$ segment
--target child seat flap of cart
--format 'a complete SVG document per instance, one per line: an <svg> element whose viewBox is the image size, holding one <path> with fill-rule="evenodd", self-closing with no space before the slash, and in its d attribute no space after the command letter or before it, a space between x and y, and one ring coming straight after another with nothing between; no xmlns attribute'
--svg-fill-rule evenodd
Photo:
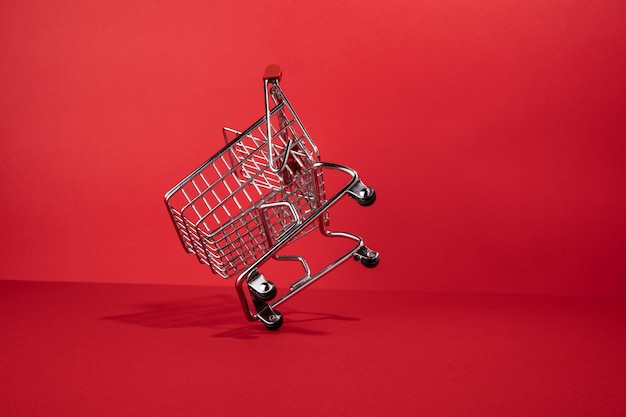
<svg viewBox="0 0 626 417"><path fill-rule="evenodd" d="M269 65L264 72L265 113L258 121L243 131L224 127L225 146L165 194L165 201L181 242L187 252L195 254L200 263L208 265L214 273L224 278L236 278L235 287L245 315L251 321L258 320L271 330L277 330L284 321L276 307L304 289L342 263L353 257L367 267L375 267L379 261L379 254L365 246L361 237L351 233L328 230L328 209L346 194L365 207L373 204L376 198L374 190L363 183L355 170L341 165L320 161L319 152L279 85L282 73L278 65ZM312 273L305 259L299 256L278 255L279 250L316 229L326 236L347 238L355 242L351 249L317 272ZM299 278L279 298L276 285L265 278L259 269L268 259L287 260L300 262L305 272L303 277ZM330 170L342 172L347 179L339 190L328 196L325 190L324 173Z"/></svg>

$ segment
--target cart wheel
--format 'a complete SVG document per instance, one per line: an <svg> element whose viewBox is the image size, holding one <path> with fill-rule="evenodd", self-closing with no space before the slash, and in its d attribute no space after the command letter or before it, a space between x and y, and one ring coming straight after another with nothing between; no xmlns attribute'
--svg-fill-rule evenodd
<svg viewBox="0 0 626 417"><path fill-rule="evenodd" d="M361 257L360 261L362 265L368 268L372 268L376 267L379 263L379 254L376 254L376 256L371 258L365 257Z"/></svg>
<svg viewBox="0 0 626 417"><path fill-rule="evenodd" d="M371 250L365 246L361 246L354 254L354 259L359 262L366 267L373 268L377 266L379 262L380 257L378 252Z"/></svg>
<svg viewBox="0 0 626 417"><path fill-rule="evenodd" d="M374 189L372 188L368 188L365 193L364 197L360 198L355 198L356 200L360 205L365 207L370 206L376 201L376 194Z"/></svg>
<svg viewBox="0 0 626 417"><path fill-rule="evenodd" d="M275 298L277 294L277 288L274 283L270 281L266 281L261 284L263 288L263 292L255 291L253 289L254 296L261 300L265 301L269 301Z"/></svg>
<svg viewBox="0 0 626 417"><path fill-rule="evenodd" d="M274 311L274 314L270 315L269 320L271 321L267 322L263 321L262 322L268 330L272 330L273 331L277 330L282 326L283 322L283 318L281 314L277 311Z"/></svg>

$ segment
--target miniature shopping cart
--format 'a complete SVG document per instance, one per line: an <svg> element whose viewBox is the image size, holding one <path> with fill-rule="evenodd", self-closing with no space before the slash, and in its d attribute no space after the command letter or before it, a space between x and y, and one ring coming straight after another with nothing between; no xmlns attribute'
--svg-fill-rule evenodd
<svg viewBox="0 0 626 417"><path fill-rule="evenodd" d="M319 152L280 87L281 71L277 65L269 65L264 73L265 114L244 132L224 127L226 146L165 194L165 201L182 244L187 252L195 254L200 263L210 266L213 272L224 278L236 278L235 286L245 315L251 321L258 320L271 330L278 329L284 321L276 307L299 292L348 259L353 258L367 267L375 267L379 261L379 254L366 247L359 236L350 233L328 231L328 209L346 194L366 207L374 203L376 195L373 189L363 184L355 170L344 166L320 161ZM347 238L354 242L353 248L313 274L304 256L281 255L278 251L292 243L318 228L324 236ZM305 274L293 282L279 297L277 286L260 272L260 267L270 259L300 262ZM341 172L346 179L342 187L331 195L327 195L323 174L329 170Z"/></svg>

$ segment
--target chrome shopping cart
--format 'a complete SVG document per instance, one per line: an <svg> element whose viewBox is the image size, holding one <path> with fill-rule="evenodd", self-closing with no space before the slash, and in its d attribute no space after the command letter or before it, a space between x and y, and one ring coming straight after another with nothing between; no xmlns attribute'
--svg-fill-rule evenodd
<svg viewBox="0 0 626 417"><path fill-rule="evenodd" d="M181 242L187 252L195 254L200 262L211 267L212 271L224 278L236 278L235 286L245 315L251 321L258 320L271 330L279 329L283 322L283 317L275 308L348 259L353 258L367 267L375 267L379 261L379 254L365 246L361 237L350 233L328 231L328 209L346 194L366 207L374 203L376 195L373 189L363 184L355 170L344 166L320 161L319 152L280 87L281 68L271 64L264 72L265 114L245 131L224 128L225 146L165 194L165 201ZM348 238L354 242L350 250L313 274L305 257L279 254L280 249L291 244L315 229L319 229L324 236ZM279 297L277 286L260 272L260 267L270 259L296 261L300 263L305 274L296 280ZM346 179L335 193L327 195L323 174L330 170L341 172Z"/></svg>

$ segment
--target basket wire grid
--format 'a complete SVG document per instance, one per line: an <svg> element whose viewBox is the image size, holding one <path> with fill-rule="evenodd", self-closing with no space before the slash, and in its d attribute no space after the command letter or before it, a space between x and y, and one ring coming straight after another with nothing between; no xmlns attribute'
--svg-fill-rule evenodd
<svg viewBox="0 0 626 417"><path fill-rule="evenodd" d="M379 254L366 248L359 236L345 232L332 232L328 230L328 209L342 197L348 195L364 206L371 205L375 200L375 190L364 185L354 169L320 161L317 148L279 86L280 68L271 65L265 72L265 115L243 132L224 127L225 146L208 160L181 181L165 195L165 200L182 245L187 252L195 254L199 262L210 266L213 272L224 278L237 277L236 288L246 317L251 320L259 319L268 329L278 329L282 324L282 317L274 308L351 257L372 268L378 264ZM280 256L276 251L318 228L324 236L349 238L355 242L355 247L313 275L305 259L298 256ZM290 290L277 301L271 302L277 293L276 287L257 270L270 257L277 259L300 261L306 274L291 285ZM341 190L328 198L326 194L323 171L329 169L343 172L351 178ZM235 134L234 139L228 141L228 134ZM243 281L247 282L247 291L243 290Z"/></svg>

